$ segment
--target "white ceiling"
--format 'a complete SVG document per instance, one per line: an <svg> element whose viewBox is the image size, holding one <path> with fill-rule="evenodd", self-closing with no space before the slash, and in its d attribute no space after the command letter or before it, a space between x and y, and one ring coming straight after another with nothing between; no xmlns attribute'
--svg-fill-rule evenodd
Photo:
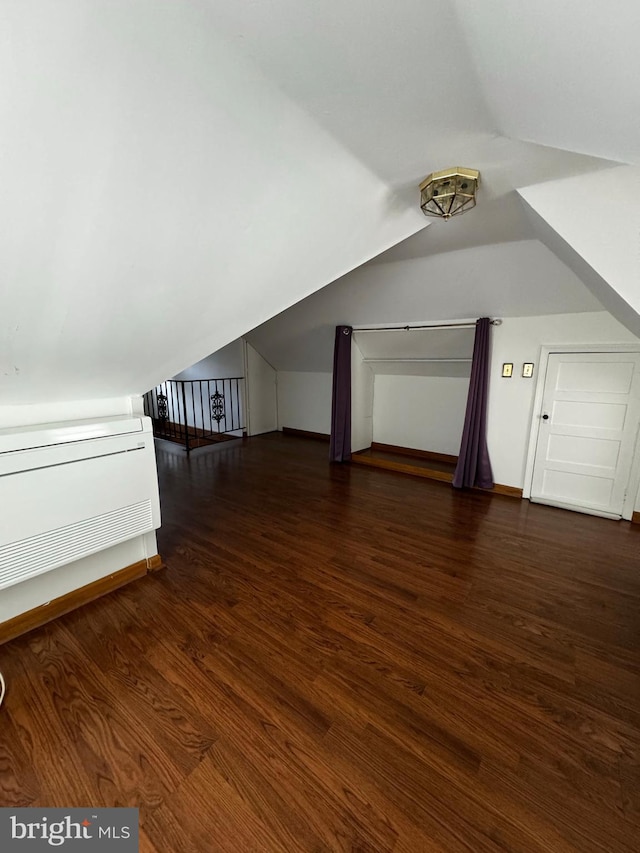
<svg viewBox="0 0 640 853"><path fill-rule="evenodd" d="M346 323L354 325L415 324L489 316L496 317L529 316L602 310L602 306L573 272L538 240L527 240L482 246L387 263L375 262L362 266L307 298L249 333L247 337L272 365L281 370L330 371L332 367L334 330L336 325ZM435 227L448 227L449 223L438 223Z"/></svg>
<svg viewBox="0 0 640 853"><path fill-rule="evenodd" d="M414 181L426 169L437 168L443 155L448 163L471 157L470 147L483 144L494 135L496 127L485 103L452 3L441 0L396 0L392 3L363 0L324 0L320 3L280 0L257 3L208 0L224 33L288 95L377 174L395 186Z"/></svg>
<svg viewBox="0 0 640 853"><path fill-rule="evenodd" d="M635 0L622 0L614 17L596 0L587 3L542 1L523 13L518 3L469 0L404 0L372 4L370 0L325 0L321 3L281 0L259 3L206 0L214 10L219 31L264 71L265 75L372 170L395 187L415 187L425 173L447 164L472 164L483 172L486 197L500 196L512 188L593 168L596 162L576 155L590 154L603 159L625 159L612 155L612 147L582 141L581 145L562 145L548 133L522 134L520 125L533 107L541 112L532 126L567 125L567 99L580 105L573 112L594 118L583 99L586 93L591 106L593 86L600 106L601 93L618 83L627 90L612 116L619 120L627 107L637 107L625 117L624 127L637 146L638 87L629 86L628 70L640 71L634 40L640 15ZM600 27L618 36L611 39L605 83L600 76ZM572 16L580 8L580 44L574 43ZM623 38L622 64L614 61L626 19L629 27ZM541 51L531 54L531 34ZM606 136L599 124L590 131ZM546 83L542 91L536 82L540 76Z"/></svg>
<svg viewBox="0 0 640 853"><path fill-rule="evenodd" d="M637 47L640 28L640 4L635 0L617 0L612 4L599 0L538 0L532 3L515 3L510 0L455 0L459 22L473 58L478 80L499 132L507 136L567 150L640 166L640 85L640 52Z"/></svg>
<svg viewBox="0 0 640 853"><path fill-rule="evenodd" d="M612 161L638 163L639 60L634 41L640 22L638 0L619 0L614 10L593 0L540 1L527 8L504 0L399 0L389 3L289 0L183 0L179 4L150 0L11 0L0 5L0 323L0 397L9 404L139 393L262 323L249 338L279 368L327 370L328 329L337 322L387 322L595 310L601 305L572 271L541 243L516 189L610 168ZM459 220L429 225L417 209L417 185L427 172L455 164L481 169L479 207ZM321 294L264 324L273 316L322 287Z"/></svg>

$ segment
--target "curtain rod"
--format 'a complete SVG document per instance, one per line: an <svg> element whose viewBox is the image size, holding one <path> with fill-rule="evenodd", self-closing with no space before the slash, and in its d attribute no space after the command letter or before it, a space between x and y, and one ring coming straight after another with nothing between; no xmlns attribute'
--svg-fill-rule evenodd
<svg viewBox="0 0 640 853"><path fill-rule="evenodd" d="M472 363L472 358L441 357L407 358L382 357L378 358L372 357L362 359L366 363L452 363Z"/></svg>
<svg viewBox="0 0 640 853"><path fill-rule="evenodd" d="M461 329L468 328L475 328L476 321L464 322L432 324L396 326L374 327L353 327L353 332L402 331L406 331L426 329L457 328ZM494 319L490 321L490 325L501 325L502 319Z"/></svg>

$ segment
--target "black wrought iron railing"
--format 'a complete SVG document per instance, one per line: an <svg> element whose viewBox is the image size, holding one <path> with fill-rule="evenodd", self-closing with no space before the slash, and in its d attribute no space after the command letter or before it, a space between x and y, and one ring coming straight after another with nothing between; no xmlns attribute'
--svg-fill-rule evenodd
<svg viewBox="0 0 640 853"><path fill-rule="evenodd" d="M182 444L188 452L196 447L235 437L241 437L245 434L244 411L244 377L219 379L183 380L166 380L144 395L144 412L153 420L154 435Z"/></svg>

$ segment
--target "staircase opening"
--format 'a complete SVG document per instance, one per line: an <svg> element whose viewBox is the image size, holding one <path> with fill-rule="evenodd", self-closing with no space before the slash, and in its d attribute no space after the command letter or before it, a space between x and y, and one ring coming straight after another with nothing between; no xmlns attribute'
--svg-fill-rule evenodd
<svg viewBox="0 0 640 853"><path fill-rule="evenodd" d="M173 377L159 384L144 395L144 412L152 419L155 436L181 445L187 451L246 436L246 375L242 341L238 339Z"/></svg>
<svg viewBox="0 0 640 853"><path fill-rule="evenodd" d="M152 419L154 436L181 444L188 453L193 449L245 436L244 399L244 377L212 378L196 380L167 380L144 394L144 412Z"/></svg>

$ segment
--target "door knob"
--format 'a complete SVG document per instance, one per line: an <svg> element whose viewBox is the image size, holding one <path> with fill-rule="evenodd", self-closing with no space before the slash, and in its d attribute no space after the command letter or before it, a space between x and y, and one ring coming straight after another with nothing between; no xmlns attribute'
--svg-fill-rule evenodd
<svg viewBox="0 0 640 853"><path fill-rule="evenodd" d="M547 414L543 414L542 417L543 420L547 420L549 419L549 415Z"/></svg>

